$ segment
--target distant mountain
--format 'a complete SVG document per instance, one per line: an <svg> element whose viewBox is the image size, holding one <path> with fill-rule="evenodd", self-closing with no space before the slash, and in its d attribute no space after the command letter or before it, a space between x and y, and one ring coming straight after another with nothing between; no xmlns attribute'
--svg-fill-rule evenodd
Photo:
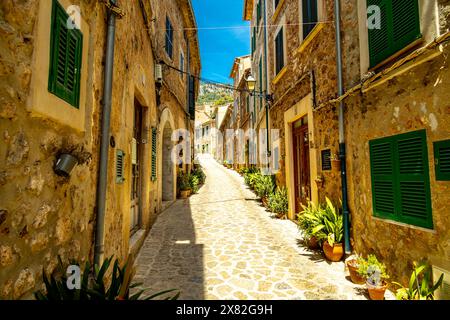
<svg viewBox="0 0 450 320"><path fill-rule="evenodd" d="M215 84L205 83L201 82L200 85L199 96L197 100L197 105L206 105L204 104L213 105L222 105L233 102L233 90L214 85Z"/></svg>

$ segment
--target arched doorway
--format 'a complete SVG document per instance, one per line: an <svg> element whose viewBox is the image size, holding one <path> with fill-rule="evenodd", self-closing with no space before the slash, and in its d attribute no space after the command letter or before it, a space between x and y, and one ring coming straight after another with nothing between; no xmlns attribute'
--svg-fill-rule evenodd
<svg viewBox="0 0 450 320"><path fill-rule="evenodd" d="M163 160L162 181L162 201L170 201L174 199L174 187L173 189L174 181L174 175L173 173L175 168L173 162L172 164L171 155L173 144L171 140L172 134L172 130L168 122L163 129L162 140L162 146L163 150L162 155Z"/></svg>

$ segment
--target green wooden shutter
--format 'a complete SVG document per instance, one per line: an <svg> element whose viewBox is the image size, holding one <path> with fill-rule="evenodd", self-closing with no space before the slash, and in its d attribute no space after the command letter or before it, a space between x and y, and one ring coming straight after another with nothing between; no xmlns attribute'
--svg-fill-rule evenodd
<svg viewBox="0 0 450 320"><path fill-rule="evenodd" d="M261 1L258 1L257 7L256 11L257 10L256 30L258 34L260 19L261 21Z"/></svg>
<svg viewBox="0 0 450 320"><path fill-rule="evenodd" d="M262 77L263 72L262 63L262 57L259 62L259 91L263 92L262 91L263 86L262 82L263 78ZM260 96L259 100L260 108L261 109L262 109L263 103L263 99L261 95Z"/></svg>
<svg viewBox="0 0 450 320"><path fill-rule="evenodd" d="M125 181L124 172L124 161L125 153L121 150L117 150L116 153L116 183L121 184Z"/></svg>
<svg viewBox="0 0 450 320"><path fill-rule="evenodd" d="M393 142L391 138L383 138L385 139L374 140L369 142L370 150L372 185L373 208L375 216L394 219L395 213L394 184L394 170L393 147Z"/></svg>
<svg viewBox="0 0 450 320"><path fill-rule="evenodd" d="M281 71L284 66L284 45L283 32L283 28L281 28L275 39L275 47L276 53L275 57L276 65L276 74L277 74Z"/></svg>
<svg viewBox="0 0 450 320"><path fill-rule="evenodd" d="M404 134L397 136L396 142L397 150L394 156L398 159L397 163L398 167L397 170L398 180L397 185L399 196L399 221L428 228L433 228L431 213L430 187L427 144L426 143L426 131L422 130Z"/></svg>
<svg viewBox="0 0 450 320"><path fill-rule="evenodd" d="M435 168L436 180L441 181L450 181L450 140L434 142L434 146Z"/></svg>
<svg viewBox="0 0 450 320"><path fill-rule="evenodd" d="M381 11L381 29L368 29L370 64L372 68L387 58L421 37L420 26L420 21L418 0L367 0L367 6L375 5L380 7Z"/></svg>
<svg viewBox="0 0 450 320"><path fill-rule="evenodd" d="M303 30L303 39L305 39L314 28L317 23L318 19L318 9L317 0L303 0L302 2Z"/></svg>
<svg viewBox="0 0 450 320"><path fill-rule="evenodd" d="M82 50L82 35L79 29L68 29L67 26L68 15L58 2L57 0L54 0L52 11L50 65L48 87L49 91L70 104L75 107L79 108L80 85Z"/></svg>
<svg viewBox="0 0 450 320"><path fill-rule="evenodd" d="M151 174L151 179L152 181L156 181L157 177L157 128L152 128L152 155Z"/></svg>
<svg viewBox="0 0 450 320"><path fill-rule="evenodd" d="M433 228L428 161L426 130L422 130L375 140L369 142L371 161L372 191L374 215L379 217L427 228Z"/></svg>

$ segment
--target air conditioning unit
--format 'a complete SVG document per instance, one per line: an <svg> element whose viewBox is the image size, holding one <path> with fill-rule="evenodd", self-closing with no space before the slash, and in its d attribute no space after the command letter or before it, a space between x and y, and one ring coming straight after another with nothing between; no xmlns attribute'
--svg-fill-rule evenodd
<svg viewBox="0 0 450 320"><path fill-rule="evenodd" d="M163 80L162 69L162 65L158 63L159 64L155 64L155 82L161 84Z"/></svg>

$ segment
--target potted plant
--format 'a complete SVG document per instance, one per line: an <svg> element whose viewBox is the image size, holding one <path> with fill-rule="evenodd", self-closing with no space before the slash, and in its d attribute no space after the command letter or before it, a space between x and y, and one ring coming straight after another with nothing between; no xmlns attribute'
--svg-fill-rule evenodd
<svg viewBox="0 0 450 320"><path fill-rule="evenodd" d="M348 267L350 275L351 281L356 284L364 284L365 282L365 278L361 275L359 274L358 270L360 265L364 263L365 263L365 259L360 256L355 257L357 258L350 259L346 261L346 266Z"/></svg>
<svg viewBox="0 0 450 320"><path fill-rule="evenodd" d="M303 211L297 215L298 227L302 232L306 242L307 242L309 249L315 250L320 248L320 241L312 232L314 228L322 223L322 217L323 211L320 205L317 207L313 202L309 201L307 206L302 205Z"/></svg>
<svg viewBox="0 0 450 320"><path fill-rule="evenodd" d="M277 190L269 196L268 203L269 210L277 215L277 218L281 218L282 219L286 218L286 217L288 210L288 200L287 189L283 187L277 187Z"/></svg>
<svg viewBox="0 0 450 320"><path fill-rule="evenodd" d="M274 180L273 176L265 175L260 175L255 185L255 190L258 195L261 199L265 207L269 206L268 205L268 197L274 192L275 186Z"/></svg>
<svg viewBox="0 0 450 320"><path fill-rule="evenodd" d="M337 172L339 172L341 169L341 161L339 157L339 155L333 153L331 156L331 161L332 171Z"/></svg>
<svg viewBox="0 0 450 320"><path fill-rule="evenodd" d="M403 287L399 282L394 282L392 283L400 287L396 292L396 298L399 300L434 300L435 298L434 293L438 288L442 286L443 280L443 273L434 285L433 285L431 268L425 263L418 264L414 261L414 269L411 275L408 287Z"/></svg>
<svg viewBox="0 0 450 320"><path fill-rule="evenodd" d="M368 256L367 260L362 260L359 265L358 273L366 279L366 284L369 294L371 300L383 300L387 287L387 283L386 281L389 277L386 271L386 267L383 263L379 262L374 254Z"/></svg>
<svg viewBox="0 0 450 320"><path fill-rule="evenodd" d="M191 185L189 179L189 175L184 173L181 173L178 175L177 182L180 193L180 197L183 199L184 199L188 198L191 192Z"/></svg>
<svg viewBox="0 0 450 320"><path fill-rule="evenodd" d="M343 218L341 213L335 209L330 199L326 197L326 203L323 210L322 222L312 229L312 234L314 235L323 242L323 250L325 255L328 260L335 262L339 261L343 258L344 252L342 243L343 235Z"/></svg>

